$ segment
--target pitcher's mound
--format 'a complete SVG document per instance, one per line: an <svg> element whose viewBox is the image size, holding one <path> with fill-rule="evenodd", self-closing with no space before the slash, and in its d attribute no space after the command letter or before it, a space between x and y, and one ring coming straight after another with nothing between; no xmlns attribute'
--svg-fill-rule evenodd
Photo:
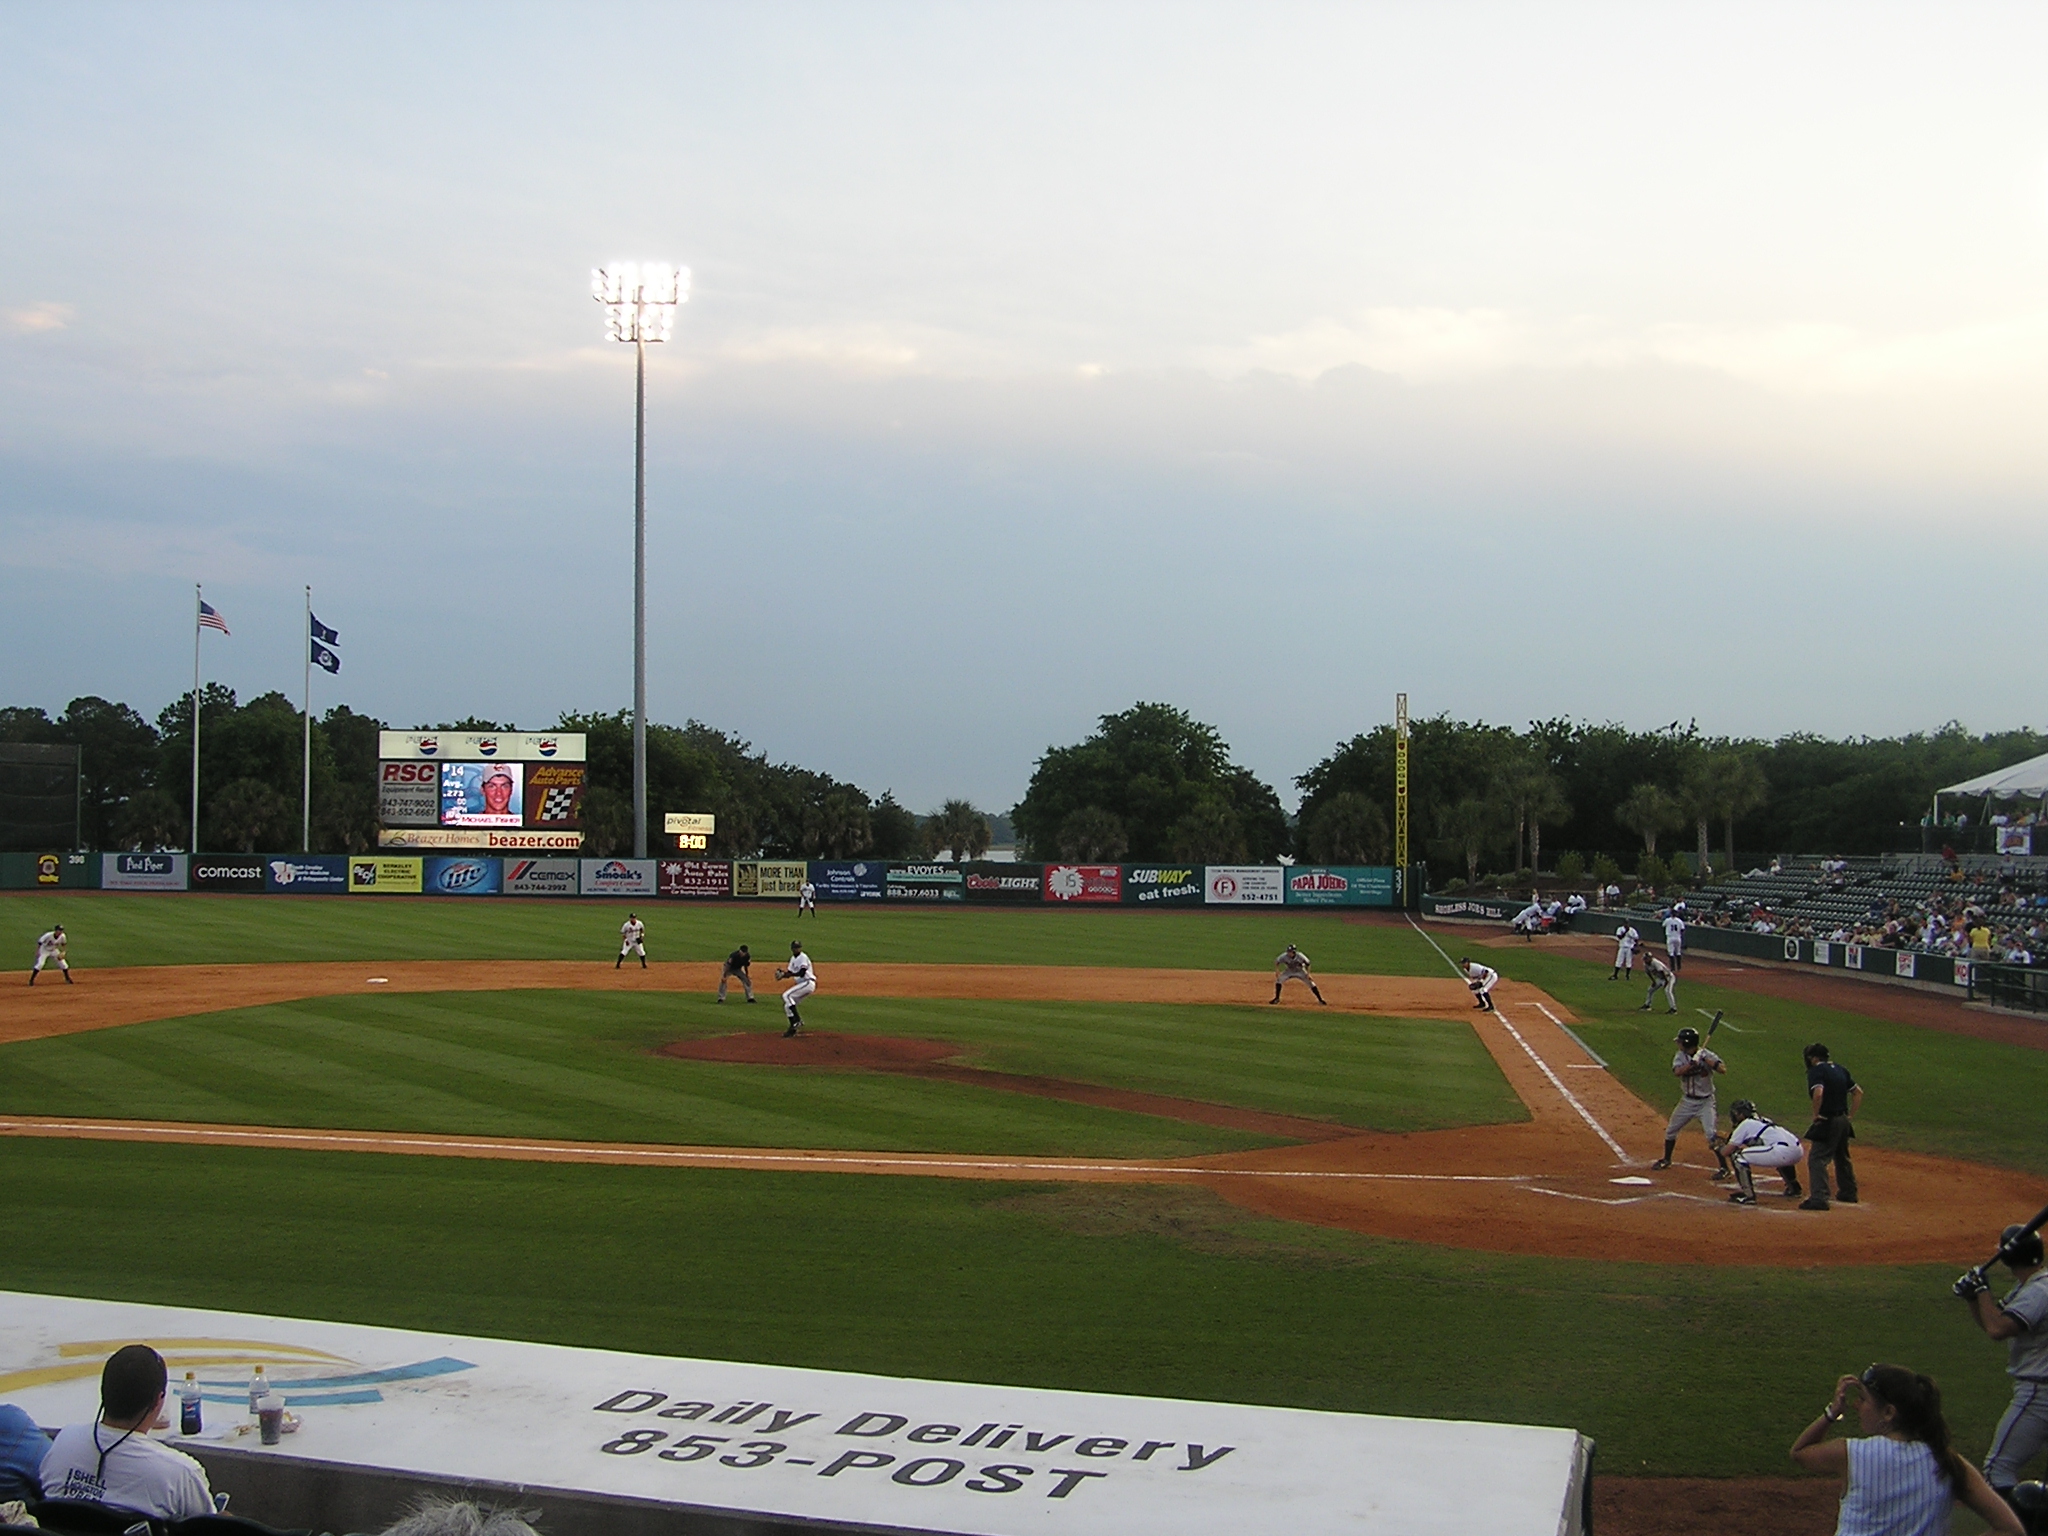
<svg viewBox="0 0 2048 1536"><path fill-rule="evenodd" d="M668 1043L658 1049L660 1054L686 1059L741 1064L838 1066L853 1069L900 1072L937 1063L961 1054L960 1046L942 1041L807 1032L787 1038L778 1030L753 1032Z"/></svg>

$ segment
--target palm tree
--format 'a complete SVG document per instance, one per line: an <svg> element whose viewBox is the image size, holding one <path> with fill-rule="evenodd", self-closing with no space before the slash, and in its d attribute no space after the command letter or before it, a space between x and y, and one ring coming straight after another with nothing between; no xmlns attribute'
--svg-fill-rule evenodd
<svg viewBox="0 0 2048 1536"><path fill-rule="evenodd" d="M928 852L934 855L941 851L949 851L956 863L979 858L987 849L991 841L987 817L964 798L946 801L939 810L925 821L925 834Z"/></svg>
<svg viewBox="0 0 2048 1536"><path fill-rule="evenodd" d="M1321 864L1383 864L1389 856L1390 833L1384 812L1376 801L1356 791L1343 791L1329 797L1315 811L1304 830L1304 847L1309 858Z"/></svg>
<svg viewBox="0 0 2048 1536"><path fill-rule="evenodd" d="M1439 812L1437 819L1439 837L1459 850L1467 861L1467 884L1476 883L1480 856L1499 834L1500 812L1497 803L1475 797L1462 800Z"/></svg>
<svg viewBox="0 0 2048 1536"><path fill-rule="evenodd" d="M1553 773L1546 769L1530 780L1526 810L1529 826L1530 868L1540 872L1541 823L1548 821L1554 825L1569 820L1575 812L1564 796L1561 783Z"/></svg>
<svg viewBox="0 0 2048 1536"><path fill-rule="evenodd" d="M1645 854L1655 855L1658 833L1682 824L1683 813L1668 793L1653 783L1641 783L1634 787L1627 798L1615 811L1616 820L1623 826L1644 837Z"/></svg>
<svg viewBox="0 0 2048 1536"><path fill-rule="evenodd" d="M1679 790L1677 803L1684 816L1694 823L1697 831L1698 875L1705 880L1709 869L1709 828L1718 803L1715 770L1715 757L1711 755L1692 764Z"/></svg>
<svg viewBox="0 0 2048 1536"><path fill-rule="evenodd" d="M1761 806L1768 797L1768 782L1761 769L1751 757L1731 749L1716 756L1714 809L1725 825L1728 866L1732 871L1735 866L1734 828L1736 820Z"/></svg>
<svg viewBox="0 0 2048 1536"><path fill-rule="evenodd" d="M1128 847L1128 836L1121 819L1111 812L1098 806L1088 805L1071 812L1060 824L1057 837L1059 857L1083 863L1119 859Z"/></svg>

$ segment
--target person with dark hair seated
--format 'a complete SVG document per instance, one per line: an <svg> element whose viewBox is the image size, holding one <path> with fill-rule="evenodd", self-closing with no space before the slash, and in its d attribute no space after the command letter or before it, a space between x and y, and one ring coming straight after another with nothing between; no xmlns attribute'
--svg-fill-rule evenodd
<svg viewBox="0 0 2048 1536"><path fill-rule="evenodd" d="M132 1343L114 1351L102 1371L100 1415L93 1423L68 1426L61 1430L41 1463L40 1480L44 1498L106 1503L164 1520L179 1520L216 1512L206 1473L196 1460L146 1436L161 1414L166 1397L167 1371L163 1358L151 1347Z"/></svg>
<svg viewBox="0 0 2048 1536"><path fill-rule="evenodd" d="M1953 1504L1963 1502L2000 1536L2027 1536L2020 1519L1970 1462L1952 1448L1937 1386L1927 1377L1898 1366L1875 1363L1859 1376L1840 1376L1831 1402L1795 1439L1789 1453L1805 1470L1846 1477L1836 1536L1946 1536ZM1855 1391L1862 1438L1828 1440L1829 1429L1847 1414L1847 1397Z"/></svg>
<svg viewBox="0 0 2048 1536"><path fill-rule="evenodd" d="M0 1404L0 1503L15 1501L29 1502L40 1498L39 1467L51 1443L27 1412L12 1404Z"/></svg>

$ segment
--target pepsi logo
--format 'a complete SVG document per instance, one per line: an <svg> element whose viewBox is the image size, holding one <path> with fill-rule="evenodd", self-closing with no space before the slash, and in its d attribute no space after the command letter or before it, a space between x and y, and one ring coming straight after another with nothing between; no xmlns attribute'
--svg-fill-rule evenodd
<svg viewBox="0 0 2048 1536"><path fill-rule="evenodd" d="M552 757L558 751L558 744L555 738L549 737L543 737L538 741L536 749L541 756L545 758Z"/></svg>
<svg viewBox="0 0 2048 1536"><path fill-rule="evenodd" d="M420 737L418 744L418 749L422 756L434 756L438 751L438 739L431 736Z"/></svg>
<svg viewBox="0 0 2048 1536"><path fill-rule="evenodd" d="M495 755L500 745L495 737L484 737L479 740L477 747L479 755L487 758Z"/></svg>

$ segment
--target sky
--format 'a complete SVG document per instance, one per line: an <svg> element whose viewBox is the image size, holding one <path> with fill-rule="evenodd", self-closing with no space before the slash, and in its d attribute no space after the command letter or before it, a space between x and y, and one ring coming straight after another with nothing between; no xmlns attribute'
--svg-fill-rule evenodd
<svg viewBox="0 0 2048 1536"><path fill-rule="evenodd" d="M700 720L922 810L954 796L1006 810L1042 754L1142 698L1188 708L1293 804L1293 777L1394 709L1518 724L1557 716L1758 736L2042 727L2040 562L2048 527L2048 12L2036 5L1117 5L0 5L0 701L56 709L86 693L156 711L190 684L195 582L234 630L203 641L208 679L300 697L305 586L345 663L312 694L410 727L474 715L528 728L631 703L633 350L606 339L589 272L620 259L688 265L691 298L647 367L649 715Z"/></svg>

